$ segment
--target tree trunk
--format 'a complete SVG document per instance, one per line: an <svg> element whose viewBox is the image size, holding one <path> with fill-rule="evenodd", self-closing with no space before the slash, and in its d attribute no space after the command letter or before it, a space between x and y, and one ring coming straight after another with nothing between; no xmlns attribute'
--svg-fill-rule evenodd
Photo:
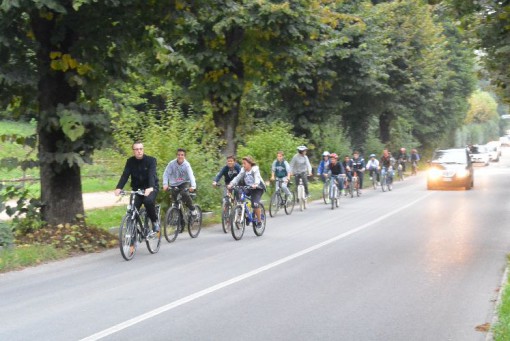
<svg viewBox="0 0 510 341"><path fill-rule="evenodd" d="M226 144L222 152L226 156L231 155L235 155L237 148L236 134L236 130L238 125L239 119L240 98L234 103L232 103L232 107L228 112L219 111L214 113L214 120L216 125L221 131L221 137L225 140Z"/></svg>
<svg viewBox="0 0 510 341"><path fill-rule="evenodd" d="M386 111L380 115L379 120L379 124L380 138L382 143L387 144L389 143L391 138L390 131L390 127L392 119L392 114Z"/></svg>
<svg viewBox="0 0 510 341"><path fill-rule="evenodd" d="M84 214L81 184L80 169L78 165L58 162L56 157L65 153L72 153L72 150L65 150L59 149L67 139L60 126L55 124L58 120L57 109L58 104L66 105L77 100L78 94L77 89L70 86L66 79L63 71L51 70L50 59L50 52L57 51L68 53L76 38L70 30L66 31L63 39L56 44L54 41L56 18L49 20L40 16L38 10L31 15L32 28L39 45L37 56L39 78L38 87L38 99L39 107L37 131L39 138L38 156L40 164L41 192L42 207L41 211L42 219L52 225L76 222L78 214Z"/></svg>

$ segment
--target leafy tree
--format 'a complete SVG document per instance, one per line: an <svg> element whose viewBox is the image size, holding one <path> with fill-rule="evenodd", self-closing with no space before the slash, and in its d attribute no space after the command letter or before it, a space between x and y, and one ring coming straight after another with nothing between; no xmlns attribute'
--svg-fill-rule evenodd
<svg viewBox="0 0 510 341"><path fill-rule="evenodd" d="M93 150L102 146L107 139L109 128L109 118L97 108L95 100L112 75L121 75L127 65L127 58L131 52L144 47L146 32L145 26L139 23L149 23L158 18L164 13L155 2L128 0L119 1L109 0L98 2L91 0L4 0L0 7L0 83L3 89L0 95L3 104L17 102L21 108L33 111L37 121L38 149L41 183L42 218L52 224L75 221L78 214L84 213L81 192L80 165L90 161Z"/></svg>
<svg viewBox="0 0 510 341"><path fill-rule="evenodd" d="M472 94L469 100L469 104L470 106L465 119L465 124L480 123L484 123L490 121L499 121L499 116L497 110L498 105L495 99L487 92L478 90Z"/></svg>

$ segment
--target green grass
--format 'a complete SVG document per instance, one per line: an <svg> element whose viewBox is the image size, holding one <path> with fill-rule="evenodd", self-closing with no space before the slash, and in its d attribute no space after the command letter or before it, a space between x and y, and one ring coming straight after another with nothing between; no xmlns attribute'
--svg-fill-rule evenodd
<svg viewBox="0 0 510 341"><path fill-rule="evenodd" d="M36 126L35 122L31 123L22 122L6 121L0 121L0 135L5 135L3 134L9 135L14 134L24 136L29 136L34 134L36 130Z"/></svg>
<svg viewBox="0 0 510 341"><path fill-rule="evenodd" d="M0 272L5 272L29 266L40 264L48 261L60 259L67 257L68 255L66 251L61 249L57 249L52 246L46 245L30 245L26 246L20 246L13 248L8 248L0 251Z"/></svg>
<svg viewBox="0 0 510 341"><path fill-rule="evenodd" d="M119 206L99 209L87 210L86 213L86 224L93 226L107 230L110 228L119 226L123 216L126 212L126 207L123 205Z"/></svg>
<svg viewBox="0 0 510 341"><path fill-rule="evenodd" d="M503 341L510 340L510 282L507 281L505 287L501 289L503 290L500 304L498 308L498 320L496 324L492 327L492 331L494 335L494 341Z"/></svg>
<svg viewBox="0 0 510 341"><path fill-rule="evenodd" d="M120 176L121 169L124 164L124 157L122 157L115 151L108 148L103 150L97 150L94 154L94 165L85 164L81 169L82 181L82 189L85 193L101 191L108 191L113 189L117 183ZM0 142L0 159L9 158L14 157L21 160L26 159L36 159L36 152L28 147L24 147L15 143L7 142ZM15 134L23 136L28 136L35 133L35 124L29 123L5 121L0 121L0 135L4 135ZM39 169L29 169L24 172L19 168L12 169L0 168L0 180L15 180L25 178L39 179ZM39 196L40 190L40 185L38 180L34 181L28 181L24 183L29 190L31 196ZM8 184L23 184L20 182L10 183Z"/></svg>

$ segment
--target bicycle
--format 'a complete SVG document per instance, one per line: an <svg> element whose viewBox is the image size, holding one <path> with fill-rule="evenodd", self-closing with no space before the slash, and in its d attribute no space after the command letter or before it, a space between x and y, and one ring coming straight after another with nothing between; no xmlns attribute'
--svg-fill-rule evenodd
<svg viewBox="0 0 510 341"><path fill-rule="evenodd" d="M272 196L270 202L269 212L271 217L275 217L279 209L283 207L286 214L289 215L291 214L294 208L295 204L294 197L291 191L291 195L285 199L285 196L281 193L283 192L281 186L283 181L278 178L275 181L275 191ZM291 182L288 182L288 186L290 186Z"/></svg>
<svg viewBox="0 0 510 341"><path fill-rule="evenodd" d="M295 196L299 204L300 210L301 211L302 211L307 208L306 195L305 189L303 181L303 177L307 175L304 173L295 174L296 180L299 179L297 182L298 184L297 188L297 192Z"/></svg>
<svg viewBox="0 0 510 341"><path fill-rule="evenodd" d="M417 162L416 160L412 162L412 170L411 175L417 175L417 171L418 167Z"/></svg>
<svg viewBox="0 0 510 341"><path fill-rule="evenodd" d="M224 233L228 233L231 225L231 220L230 222L232 210L236 203L235 200L234 196L230 190L226 189L225 194L222 201L222 228ZM221 187L221 185L216 185L217 187Z"/></svg>
<svg viewBox="0 0 510 341"><path fill-rule="evenodd" d="M392 190L392 178L388 176L388 173L392 171L392 167L390 166L387 171L385 168L382 169L381 174L381 180L380 178L381 188L383 192L385 192L387 188L389 192L390 191Z"/></svg>
<svg viewBox="0 0 510 341"><path fill-rule="evenodd" d="M340 191L339 192L338 185L339 181L345 181L346 174L340 174L338 175L331 175L330 186L330 191L329 189L331 208L333 211L336 206L338 209L339 205Z"/></svg>
<svg viewBox="0 0 510 341"><path fill-rule="evenodd" d="M323 200L326 205L330 203L330 197L329 193L330 189L330 181L332 181L328 178L324 180L322 195L323 196Z"/></svg>
<svg viewBox="0 0 510 341"><path fill-rule="evenodd" d="M399 161L397 168L397 178L400 180L398 181L402 181L404 180L403 165L404 161Z"/></svg>
<svg viewBox="0 0 510 341"><path fill-rule="evenodd" d="M356 196L359 197L360 195L359 181L358 172L354 170L351 182L352 191L351 192L351 197L353 197L353 193L356 193Z"/></svg>
<svg viewBox="0 0 510 341"><path fill-rule="evenodd" d="M176 202L167 210L164 222L164 231L165 239L170 243L176 240L179 233L183 232L185 227L187 226L188 232L191 238L197 238L201 230L202 220L202 211L199 205L195 204L193 205L197 215L193 217L190 210L183 204L181 190L178 194ZM192 200L196 197L196 193L190 193ZM185 189L182 191L189 191L189 189Z"/></svg>
<svg viewBox="0 0 510 341"><path fill-rule="evenodd" d="M145 240L147 248L152 255L159 251L161 240L161 231L159 231L154 235L151 236L153 222L149 225L150 220L148 217L145 208L138 210L134 204L136 194L137 195L143 196L145 191L139 190L136 191L121 191L119 195L125 195L129 194L130 198L125 215L122 220L119 230L119 246L122 257L127 261L131 260L135 254L139 243ZM156 205L156 210L158 218L158 223L160 220L160 205Z"/></svg>
<svg viewBox="0 0 510 341"><path fill-rule="evenodd" d="M373 189L376 190L378 186L377 175L378 177L378 172L375 170L370 170L370 179L372 183Z"/></svg>
<svg viewBox="0 0 510 341"><path fill-rule="evenodd" d="M237 203L232 212L231 225L231 232L234 239L239 240L243 238L246 224L253 224L253 230L256 236L262 236L265 230L266 224L266 218L264 204L259 203L261 221L261 225L258 226L257 218L249 203L250 198L245 191L252 188L249 186L233 186L233 189L237 191L236 197Z"/></svg>

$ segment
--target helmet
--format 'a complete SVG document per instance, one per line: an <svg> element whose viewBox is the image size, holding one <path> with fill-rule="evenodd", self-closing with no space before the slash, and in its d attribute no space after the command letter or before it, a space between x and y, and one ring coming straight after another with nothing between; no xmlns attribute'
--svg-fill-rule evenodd
<svg viewBox="0 0 510 341"><path fill-rule="evenodd" d="M330 158L334 158L337 159L338 157L339 156L335 153L331 153L330 156Z"/></svg>
<svg viewBox="0 0 510 341"><path fill-rule="evenodd" d="M322 154L323 158L325 156L330 156L330 153L328 151L324 151Z"/></svg>
<svg viewBox="0 0 510 341"><path fill-rule="evenodd" d="M375 157L375 154L370 154L370 157Z"/></svg>
<svg viewBox="0 0 510 341"><path fill-rule="evenodd" d="M297 146L297 150L301 152L302 151L304 151L308 149L306 146L302 145L298 147Z"/></svg>

